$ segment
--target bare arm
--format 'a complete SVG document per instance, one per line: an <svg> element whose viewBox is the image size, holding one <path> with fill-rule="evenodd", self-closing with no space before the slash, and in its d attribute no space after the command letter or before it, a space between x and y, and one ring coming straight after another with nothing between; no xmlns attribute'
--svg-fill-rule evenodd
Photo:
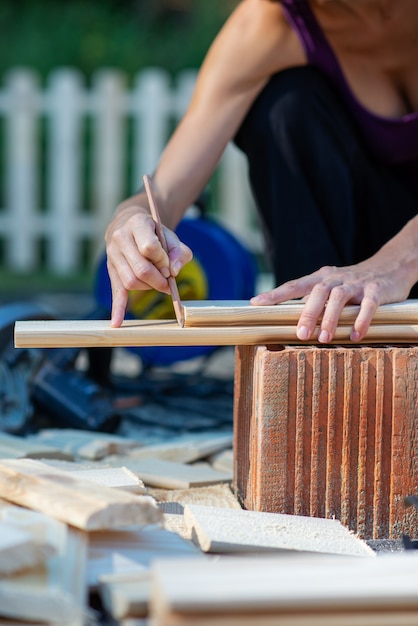
<svg viewBox="0 0 418 626"><path fill-rule="evenodd" d="M105 237L107 246L108 266L113 295L112 324L119 327L124 316L129 290L154 288L168 293L167 277L171 274L176 276L183 265L190 260L192 253L172 232L188 207L197 197L212 175L226 146L235 134L255 98L273 73L289 66L304 63L304 57L296 37L284 18L280 4L272 0L243 0L231 16L213 43L201 68L192 100L186 114L171 138L153 176L153 183L163 223L166 227L166 237L169 250L169 259L162 249L156 236L145 195L141 193L121 203L112 222L108 226Z"/></svg>
<svg viewBox="0 0 418 626"><path fill-rule="evenodd" d="M251 303L260 305L275 304L293 298L305 298L306 303L297 326L297 335L303 342L314 335L316 326L321 316L318 338L320 342L327 343L333 338L342 309L347 304L360 304L360 309L352 330L351 337L352 341L359 341L365 337L377 307L381 304L396 302L406 299L412 287L418 280L418 215L406 224L402 230L370 258L358 264L345 267L324 267L309 275L288 282L270 291L253 298Z"/></svg>

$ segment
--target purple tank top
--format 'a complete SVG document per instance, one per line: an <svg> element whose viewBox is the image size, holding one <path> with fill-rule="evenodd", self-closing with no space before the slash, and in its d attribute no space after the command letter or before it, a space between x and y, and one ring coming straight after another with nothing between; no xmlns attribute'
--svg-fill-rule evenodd
<svg viewBox="0 0 418 626"><path fill-rule="evenodd" d="M418 191L418 111L399 118L388 118L377 115L368 110L360 103L351 90L336 57L311 9L307 0L282 0L282 6L289 21L297 33L304 48L309 63L317 67L330 79L341 95L343 100L355 119L369 149L379 159L395 167L409 179L414 189Z"/></svg>

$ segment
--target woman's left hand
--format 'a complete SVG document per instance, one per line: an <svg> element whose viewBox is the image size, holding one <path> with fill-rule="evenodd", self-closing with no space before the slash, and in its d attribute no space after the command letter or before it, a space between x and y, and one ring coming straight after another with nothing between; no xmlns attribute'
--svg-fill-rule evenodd
<svg viewBox="0 0 418 626"><path fill-rule="evenodd" d="M270 291L260 294L250 300L252 305L274 305L290 299L302 298L305 304L297 325L296 335L302 342L312 338L319 323L317 338L320 343L328 343L333 339L341 313L346 304L359 304L360 308L351 332L350 339L355 342L363 339L366 335L378 306L385 303L398 302L407 299L411 286L398 264L386 265L384 270L373 258L356 265L343 267L325 266L311 274L285 283Z"/></svg>

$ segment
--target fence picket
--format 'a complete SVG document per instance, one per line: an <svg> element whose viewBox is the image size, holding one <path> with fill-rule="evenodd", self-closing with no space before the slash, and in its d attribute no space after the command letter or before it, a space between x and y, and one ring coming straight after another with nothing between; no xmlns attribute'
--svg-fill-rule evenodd
<svg viewBox="0 0 418 626"><path fill-rule="evenodd" d="M48 202L50 233L48 251L51 264L57 274L66 274L76 270L79 263L79 238L81 227L79 218L81 206L82 180L82 121L81 117L83 94L81 76L74 70L66 69L52 73L50 81L49 104L50 136L48 160L49 169L48 186Z"/></svg>
<svg viewBox="0 0 418 626"><path fill-rule="evenodd" d="M125 75L114 69L101 69L93 77L91 86L86 87L83 76L71 68L58 68L50 76L45 90L41 91L37 74L28 69L20 68L9 72L0 91L0 113L4 127L2 179L5 205L0 208L0 237L6 242L3 265L12 270L27 273L43 267L58 275L68 275L84 268L81 247L84 240L96 254L103 249L104 230L119 201L139 188L144 173L152 173L175 125L188 106L197 73L189 69L179 74L173 84L167 73L159 68L149 68L138 73L132 88L127 90ZM219 167L220 174L215 180L214 194L217 215L240 239L256 252L261 249L260 237L254 228L253 209L246 180L244 159L236 148L228 147ZM45 241L46 258L40 256L39 240Z"/></svg>
<svg viewBox="0 0 418 626"><path fill-rule="evenodd" d="M92 139L93 143L93 196L92 201L96 224L93 237L96 252L100 251L103 246L103 236L107 225L118 203L123 198L125 186L124 180L126 165L126 151L124 147L126 143L126 102L125 93L126 89L124 75L114 70L100 70L93 78L93 90L90 110L93 123Z"/></svg>
<svg viewBox="0 0 418 626"><path fill-rule="evenodd" d="M22 70L9 72L6 83L7 95L6 131L5 136L5 151L7 156L5 178L5 196L9 209L7 217L8 223L6 242L6 258L9 265L19 271L29 271L33 266L37 258L36 235L39 229L37 219L39 151L37 137L37 117L39 102L38 80L33 72ZM2 214L2 223L6 218Z"/></svg>
<svg viewBox="0 0 418 626"><path fill-rule="evenodd" d="M137 78L134 89L132 114L135 122L133 185L132 192L136 191L140 185L143 173L152 173L164 148L169 132L170 94L169 79L165 72L153 69L149 69L141 73Z"/></svg>

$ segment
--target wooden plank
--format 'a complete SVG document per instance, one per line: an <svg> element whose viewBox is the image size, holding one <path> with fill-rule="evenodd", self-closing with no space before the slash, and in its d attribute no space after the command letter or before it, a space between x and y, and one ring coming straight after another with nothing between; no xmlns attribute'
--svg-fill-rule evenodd
<svg viewBox="0 0 418 626"><path fill-rule="evenodd" d="M124 575L138 573L149 570L154 559L158 558L183 557L200 559L206 557L192 543L183 539L175 533L162 528L140 528L135 529L116 531L100 531L89 534L89 555L87 581L89 588L93 589L97 587L102 576L115 575Z"/></svg>
<svg viewBox="0 0 418 626"><path fill-rule="evenodd" d="M296 624L303 626L333 625L366 626L413 624L418 617L418 596L416 592L416 577L417 557L405 554L390 554L375 558L315 555L246 557L223 557L208 561L197 560L186 562L180 559L155 562L152 571L153 580L150 612L155 626L164 626L174 623L178 626L195 625L232 626L258 624L265 626ZM386 620L385 616L390 615L392 621ZM383 620L376 621L376 615Z"/></svg>
<svg viewBox="0 0 418 626"><path fill-rule="evenodd" d="M141 446L141 441L135 440L109 433L101 433L72 429L52 429L42 429L37 434L30 436L26 439L33 447L52 446L65 452L73 458L80 457L84 459L99 460L109 455L116 454L125 454L132 449Z"/></svg>
<svg viewBox="0 0 418 626"><path fill-rule="evenodd" d="M211 465L215 470L225 472L229 472L233 474L234 457L233 453L233 449L227 449L213 455L209 460Z"/></svg>
<svg viewBox="0 0 418 626"><path fill-rule="evenodd" d="M21 460L5 460L0 463L0 496L15 503L43 512L54 518L85 530L92 530L125 527L133 524L144 525L161 522L162 515L152 497L141 495L136 495L89 482L75 477L72 472L63 471L33 460L25 459Z"/></svg>
<svg viewBox="0 0 418 626"><path fill-rule="evenodd" d="M207 326L231 326L266 325L274 324L283 325L296 325L304 306L303 302L299 300L291 300L277 305L265 306L251 306L248 300L229 301L203 300L201 301L187 301L183 303L186 327ZM380 305L373 318L373 324L418 324L418 300L411 299L402 302ZM343 310L340 317L341 326L353 323L360 309L359 305L346 305Z"/></svg>
<svg viewBox="0 0 418 626"><path fill-rule="evenodd" d="M58 623L67 626L81 626L88 611L87 606L86 568L87 554L87 542L85 534L69 527L65 524L59 524L60 532L58 549L46 562L29 571L0 580L0 617L22 620Z"/></svg>
<svg viewBox="0 0 418 626"><path fill-rule="evenodd" d="M151 590L151 574L149 570L127 574L104 575L99 578L99 592L105 612L113 618L118 620L129 617L146 617L148 614L148 608Z"/></svg>
<svg viewBox="0 0 418 626"><path fill-rule="evenodd" d="M129 458L134 459L153 457L157 458L184 463L189 463L209 456L231 446L234 434L226 432L216 432L210 431L201 433L189 433L176 437L171 438L170 440L146 446L136 448L128 452ZM123 460L119 457L116 461L119 463ZM114 459L109 459L112 464Z"/></svg>
<svg viewBox="0 0 418 626"><path fill-rule="evenodd" d="M70 461L74 458L71 454L60 449L42 442L26 438L5 433L0 433L0 458L47 458L67 460Z"/></svg>
<svg viewBox="0 0 418 626"><path fill-rule="evenodd" d="M343 612L328 611L319 615L311 613L308 615L287 613L283 612L279 615L266 612L236 614L232 615L228 613L222 616L206 614L193 615L176 613L165 618L161 621L157 619L152 621L152 626L256 626L295 626L416 626L417 620L417 612L401 609L393 611L350 611L347 615ZM119 621L117 626L149 626L149 621L145 620L142 622L138 621Z"/></svg>
<svg viewBox="0 0 418 626"><path fill-rule="evenodd" d="M146 458L144 459L125 459L126 465L131 471L135 472L144 483L149 486L154 487L178 489L203 486L225 482L231 482L233 476L212 469L208 463L203 466L193 466L163 459L153 458Z"/></svg>
<svg viewBox="0 0 418 626"><path fill-rule="evenodd" d="M16 321L15 326L15 346L21 348L66 347L94 347L169 346L251 345L284 343L289 344L301 344L300 340L296 337L296 325L237 326L211 327L180 327L175 320L125 320L120 328L112 328L109 320L36 320L34 321ZM375 324L371 326L366 336L361 343L413 343L418 341L418 324ZM350 343L351 325L342 325L337 327L333 344ZM315 338L303 344L318 344Z"/></svg>
<svg viewBox="0 0 418 626"><path fill-rule="evenodd" d="M6 574L10 575L44 563L53 554L58 552L62 535L61 523L41 513L13 505L1 499L0 504L0 576Z"/></svg>
<svg viewBox="0 0 418 626"><path fill-rule="evenodd" d="M39 622L37 619L35 622L32 620L16 620L2 619L0 616L0 626L63 626L62 621L56 622ZM75 626L73 623L67 626Z"/></svg>
<svg viewBox="0 0 418 626"><path fill-rule="evenodd" d="M136 474L125 467L115 467L113 468L107 468L72 470L72 475L78 478L91 481L97 484L136 494L146 494L146 489L142 480L140 480Z"/></svg>
<svg viewBox="0 0 418 626"><path fill-rule="evenodd" d="M337 520L254 511L226 509L193 505L186 505L184 511L185 525L191 530L199 545L203 551L220 553L245 552L282 551L286 550L375 557L375 553L365 542L359 539Z"/></svg>
<svg viewBox="0 0 418 626"><path fill-rule="evenodd" d="M192 540L191 532L185 526L183 513L184 511L184 505L188 503L206 506L213 506L225 508L241 509L239 502L232 492L229 484L224 483L203 487L192 488L177 490L166 490L150 488L149 492L155 497L164 513L164 527L177 533L185 539Z"/></svg>
<svg viewBox="0 0 418 626"><path fill-rule="evenodd" d="M45 543L43 544L37 541L29 532L10 524L0 521L0 577L22 571L35 566L45 561L53 551L52 547Z"/></svg>

